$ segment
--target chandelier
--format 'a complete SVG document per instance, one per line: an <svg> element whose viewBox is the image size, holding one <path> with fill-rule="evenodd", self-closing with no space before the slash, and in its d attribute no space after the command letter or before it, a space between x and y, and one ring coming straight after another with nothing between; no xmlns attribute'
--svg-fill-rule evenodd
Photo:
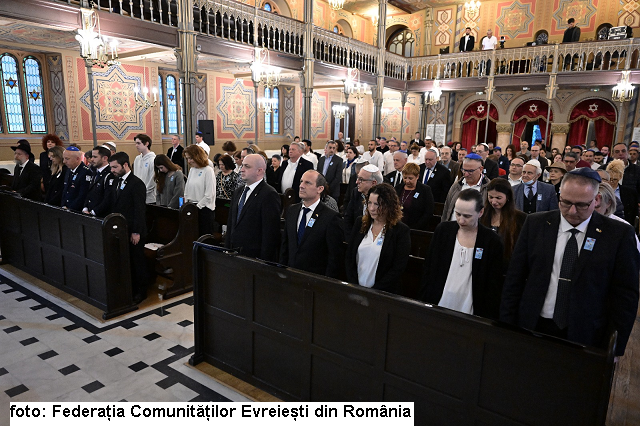
<svg viewBox="0 0 640 426"><path fill-rule="evenodd" d="M252 74L252 80L257 83L262 85L270 89L279 85L280 81L280 69L270 65L269 50L265 48L255 48L254 60L250 67Z"/></svg>
<svg viewBox="0 0 640 426"><path fill-rule="evenodd" d="M439 104L442 93L440 86L440 80L433 80L433 87L431 92L425 92L425 105L434 105Z"/></svg>
<svg viewBox="0 0 640 426"><path fill-rule="evenodd" d="M379 17L378 15L371 15L370 17L374 27L378 27Z"/></svg>
<svg viewBox="0 0 640 426"><path fill-rule="evenodd" d="M346 105L341 104L339 105L334 105L332 108L333 114L335 118L340 120L344 118L345 118L348 108Z"/></svg>
<svg viewBox="0 0 640 426"><path fill-rule="evenodd" d="M345 0L328 0L330 7L334 10L339 10L343 8L345 1Z"/></svg>
<svg viewBox="0 0 640 426"><path fill-rule="evenodd" d="M465 3L465 9L467 10L469 17L473 19L479 12L481 4L479 0L471 0Z"/></svg>
<svg viewBox="0 0 640 426"><path fill-rule="evenodd" d="M266 114L269 114L273 111L278 109L278 99L276 98L269 98L263 97L258 99L258 108Z"/></svg>
<svg viewBox="0 0 640 426"><path fill-rule="evenodd" d="M347 72L347 78L344 82L344 91L345 95L354 97L359 100L365 97L366 93L368 89L368 84L360 82L360 77L359 70L355 68L350 68Z"/></svg>
<svg viewBox="0 0 640 426"><path fill-rule="evenodd" d="M153 103L149 98L149 89L146 85L146 64L147 63L143 62L143 66L142 89L134 85L134 97L135 101L136 109L142 108L146 109L151 108L156 106L157 102L157 97L158 89L154 86L151 91L153 95ZM143 55L142 60L146 59Z"/></svg>
<svg viewBox="0 0 640 426"><path fill-rule="evenodd" d="M630 75L630 71L622 71L621 81L613 88L612 99L618 102L624 102L629 101L632 99L634 92L634 86L629 82Z"/></svg>
<svg viewBox="0 0 640 426"><path fill-rule="evenodd" d="M89 66L98 66L102 68L118 64L117 41L115 38L109 39L101 34L98 13L93 9L88 9L82 8L82 29L77 29L76 40L79 42L81 50L81 56Z"/></svg>

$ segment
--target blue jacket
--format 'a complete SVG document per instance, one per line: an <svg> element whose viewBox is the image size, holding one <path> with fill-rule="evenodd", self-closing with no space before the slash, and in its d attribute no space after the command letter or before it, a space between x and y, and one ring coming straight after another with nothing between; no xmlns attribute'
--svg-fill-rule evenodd
<svg viewBox="0 0 640 426"><path fill-rule="evenodd" d="M61 206L74 211L80 211L82 210L91 184L92 174L89 168L82 162L74 171L68 169L65 175Z"/></svg>

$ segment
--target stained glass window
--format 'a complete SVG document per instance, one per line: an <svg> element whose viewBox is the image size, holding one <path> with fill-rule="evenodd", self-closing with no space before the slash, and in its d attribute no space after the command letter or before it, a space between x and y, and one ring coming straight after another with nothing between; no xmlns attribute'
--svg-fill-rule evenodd
<svg viewBox="0 0 640 426"><path fill-rule="evenodd" d="M166 77L167 104L168 124L168 129L170 134L178 134L177 113L177 102L176 81L175 77L170 75Z"/></svg>
<svg viewBox="0 0 640 426"><path fill-rule="evenodd" d="M166 134L165 124L165 120L164 113L165 115L164 106L162 76L158 75L158 90L159 100L160 112L161 132L162 134Z"/></svg>
<svg viewBox="0 0 640 426"><path fill-rule="evenodd" d="M269 112L270 113L265 112L264 117L265 134L271 134L271 113ZM264 97L268 99L271 97L270 90L269 88L265 88L264 91Z"/></svg>
<svg viewBox="0 0 640 426"><path fill-rule="evenodd" d="M183 81L181 77L179 81L180 83L179 89L180 101L180 130L183 134L184 132L184 115L183 111L184 111L183 107L184 103L184 96L183 94L184 90Z"/></svg>
<svg viewBox="0 0 640 426"><path fill-rule="evenodd" d="M264 6L264 10L270 12L272 11L272 8L270 4L269 3L265 3Z"/></svg>
<svg viewBox="0 0 640 426"><path fill-rule="evenodd" d="M46 133L47 131L43 97L43 88L40 63L34 57L27 57L24 61L23 68L29 111L29 122L32 133Z"/></svg>
<svg viewBox="0 0 640 426"><path fill-rule="evenodd" d="M273 134L279 134L279 90L277 87L273 89L273 97L276 101L275 106L273 110L273 124L272 126L273 130Z"/></svg>
<svg viewBox="0 0 640 426"><path fill-rule="evenodd" d="M2 56L0 69L4 98L4 107L9 133L24 133L25 131L22 100L18 78L17 62L13 56L6 54Z"/></svg>

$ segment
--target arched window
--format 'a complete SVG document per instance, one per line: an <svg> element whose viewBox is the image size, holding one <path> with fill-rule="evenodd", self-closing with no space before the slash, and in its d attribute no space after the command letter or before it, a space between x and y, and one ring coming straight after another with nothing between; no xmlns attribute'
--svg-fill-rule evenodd
<svg viewBox="0 0 640 426"><path fill-rule="evenodd" d="M276 14L280 14L280 10L278 6L274 3L276 2L269 1L265 1L262 7L264 11L270 12Z"/></svg>
<svg viewBox="0 0 640 426"><path fill-rule="evenodd" d="M264 112L264 122L265 134L279 134L279 90L276 86L272 91L268 88L264 88L264 97L274 99L276 100L275 106L270 113Z"/></svg>
<svg viewBox="0 0 640 426"><path fill-rule="evenodd" d="M176 78L169 74L166 78L167 106L168 124L168 130L170 134L178 134L177 103Z"/></svg>
<svg viewBox="0 0 640 426"><path fill-rule="evenodd" d="M161 134L166 134L164 111L163 83L162 78L160 74L158 77L158 90L159 98L160 114L161 130Z"/></svg>
<svg viewBox="0 0 640 426"><path fill-rule="evenodd" d="M18 72L17 61L12 55L4 54L0 62L1 66L0 71L2 79L4 107L8 133L25 133L22 98L18 76Z"/></svg>
<svg viewBox="0 0 640 426"><path fill-rule="evenodd" d="M24 59L23 69L25 86L28 102L30 128L32 133L46 133L47 131L45 112L43 97L43 89L41 69L39 61L31 56Z"/></svg>
<svg viewBox="0 0 640 426"><path fill-rule="evenodd" d="M408 57L412 57L415 53L415 46L416 42L414 34L407 28L405 27L400 29L395 32L390 36L387 44L387 48L390 52L395 53L402 56Z"/></svg>
<svg viewBox="0 0 640 426"><path fill-rule="evenodd" d="M263 9L266 11L271 12L272 10L271 4L267 2L265 2Z"/></svg>
<svg viewBox="0 0 640 426"><path fill-rule="evenodd" d="M184 115L183 111L184 111L183 107L184 103L184 87L182 78L180 78L179 81L179 91L180 113L180 131L184 133Z"/></svg>

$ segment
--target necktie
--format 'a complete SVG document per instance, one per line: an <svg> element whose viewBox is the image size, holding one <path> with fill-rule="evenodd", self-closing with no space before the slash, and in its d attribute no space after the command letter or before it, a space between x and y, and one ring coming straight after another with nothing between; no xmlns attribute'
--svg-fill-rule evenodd
<svg viewBox="0 0 640 426"><path fill-rule="evenodd" d="M122 178L118 178L116 185L116 195L119 195L123 181Z"/></svg>
<svg viewBox="0 0 640 426"><path fill-rule="evenodd" d="M326 176L328 168L330 163L330 158L332 157L325 157L325 159L323 167L323 173L322 171L323 176Z"/></svg>
<svg viewBox="0 0 640 426"><path fill-rule="evenodd" d="M24 169L24 166L20 166L20 171L19 175L20 177Z"/></svg>
<svg viewBox="0 0 640 426"><path fill-rule="evenodd" d="M239 219L240 215L245 203L249 187L247 186L245 186L239 202L238 207L237 219Z"/></svg>
<svg viewBox="0 0 640 426"><path fill-rule="evenodd" d="M312 210L303 206L302 215L299 226L298 225L297 240L299 245L302 239L306 228L307 222L306 218L308 213Z"/></svg>
<svg viewBox="0 0 640 426"><path fill-rule="evenodd" d="M527 198L531 201L534 199L535 195L535 194L533 190L533 185L527 185L528 193Z"/></svg>
<svg viewBox="0 0 640 426"><path fill-rule="evenodd" d="M431 169L426 169L425 171L424 182L422 183L427 184L430 177L431 171Z"/></svg>
<svg viewBox="0 0 640 426"><path fill-rule="evenodd" d="M567 327L567 320L569 308L569 301L571 284L571 280L575 264L579 254L578 249L578 245L576 235L580 231L574 228L569 231L572 234L566 245L562 260L555 305L553 319L557 326L562 330Z"/></svg>

